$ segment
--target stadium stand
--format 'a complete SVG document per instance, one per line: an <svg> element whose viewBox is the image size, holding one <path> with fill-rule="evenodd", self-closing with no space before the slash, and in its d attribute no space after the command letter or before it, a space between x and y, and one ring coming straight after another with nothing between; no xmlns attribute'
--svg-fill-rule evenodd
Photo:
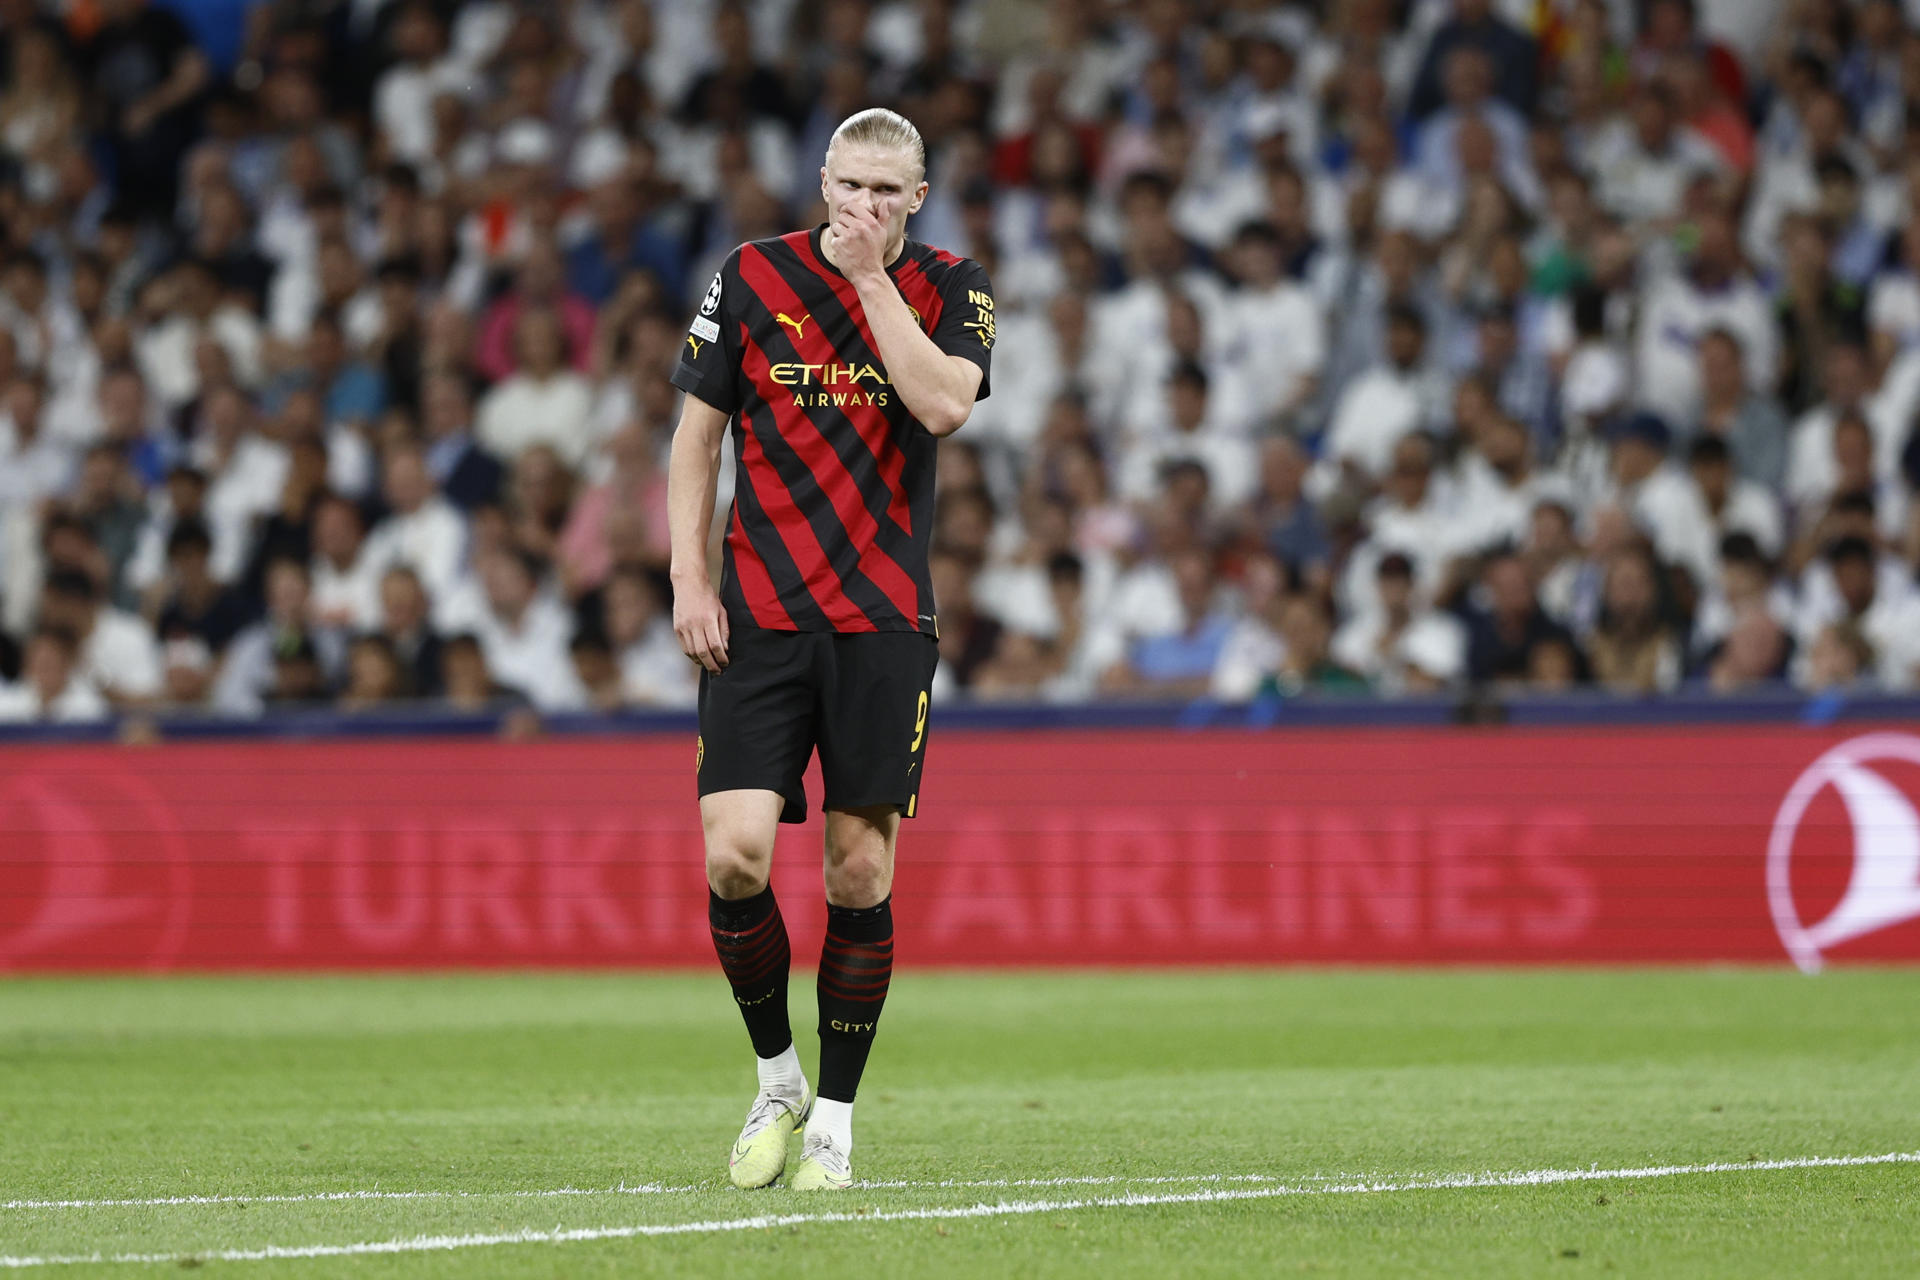
<svg viewBox="0 0 1920 1280"><path fill-rule="evenodd" d="M298 709L528 708L541 715L691 705L696 682L670 628L663 462L679 399L667 381L691 307L732 245L818 219L817 163L838 120L874 102L904 110L927 136L932 194L910 233L986 263L1000 299L993 395L943 451L932 570L942 613L940 700L1037 704L1149 699L1624 694L1895 693L1920 687L1920 113L1920 2L1891 0L1131 0L753 0L344 0L4 0L0 46L0 720L90 722L133 707L245 717Z"/></svg>

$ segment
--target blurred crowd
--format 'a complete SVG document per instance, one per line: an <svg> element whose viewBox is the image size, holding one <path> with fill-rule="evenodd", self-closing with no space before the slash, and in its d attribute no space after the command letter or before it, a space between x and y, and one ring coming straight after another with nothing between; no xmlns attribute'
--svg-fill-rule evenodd
<svg viewBox="0 0 1920 1280"><path fill-rule="evenodd" d="M730 247L819 219L818 166L834 125L867 104L899 107L926 135L932 193L910 234L985 263L1000 301L992 396L942 449L933 560L945 698L1254 697L1320 692L1914 688L1920 681L1920 222L1920 2L1904 0L573 0L0 0L0 719L87 719L138 706L250 715L270 707L529 706L541 712L692 703L696 676L671 631L663 464L679 403L668 381L690 308Z"/></svg>

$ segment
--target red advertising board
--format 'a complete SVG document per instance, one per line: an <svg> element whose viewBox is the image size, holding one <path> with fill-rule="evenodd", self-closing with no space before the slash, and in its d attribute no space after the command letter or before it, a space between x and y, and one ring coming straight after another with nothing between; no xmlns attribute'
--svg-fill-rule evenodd
<svg viewBox="0 0 1920 1280"><path fill-rule="evenodd" d="M947 733L935 741L918 817L904 826L896 898L902 964L1800 962L1920 960L1920 735L1772 728ZM691 742L677 738L570 739L525 743L444 741L0 748L0 970L710 964ZM822 923L818 818L782 832L775 883L803 960Z"/></svg>

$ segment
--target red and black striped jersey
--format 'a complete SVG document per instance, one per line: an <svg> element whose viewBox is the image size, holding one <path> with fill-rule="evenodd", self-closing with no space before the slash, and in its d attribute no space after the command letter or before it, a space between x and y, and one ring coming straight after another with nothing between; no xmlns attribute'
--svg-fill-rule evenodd
<svg viewBox="0 0 1920 1280"><path fill-rule="evenodd" d="M737 468L720 595L732 623L782 631L938 631L927 563L934 511L936 440L913 416L891 384L854 285L827 261L821 246L822 227L742 245L731 254L709 287L681 350L672 384L730 415ZM941 351L970 359L983 369L977 399L986 397L995 315L989 280L979 264L908 239L888 272L913 314Z"/></svg>

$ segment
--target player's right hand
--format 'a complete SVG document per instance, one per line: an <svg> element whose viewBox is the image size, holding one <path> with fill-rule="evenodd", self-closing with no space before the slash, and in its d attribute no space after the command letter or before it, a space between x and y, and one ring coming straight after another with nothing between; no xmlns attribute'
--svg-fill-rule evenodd
<svg viewBox="0 0 1920 1280"><path fill-rule="evenodd" d="M727 645L729 638L729 625L725 610L711 586L695 586L683 588L676 584L673 611L674 628L685 654L716 675L728 665Z"/></svg>

